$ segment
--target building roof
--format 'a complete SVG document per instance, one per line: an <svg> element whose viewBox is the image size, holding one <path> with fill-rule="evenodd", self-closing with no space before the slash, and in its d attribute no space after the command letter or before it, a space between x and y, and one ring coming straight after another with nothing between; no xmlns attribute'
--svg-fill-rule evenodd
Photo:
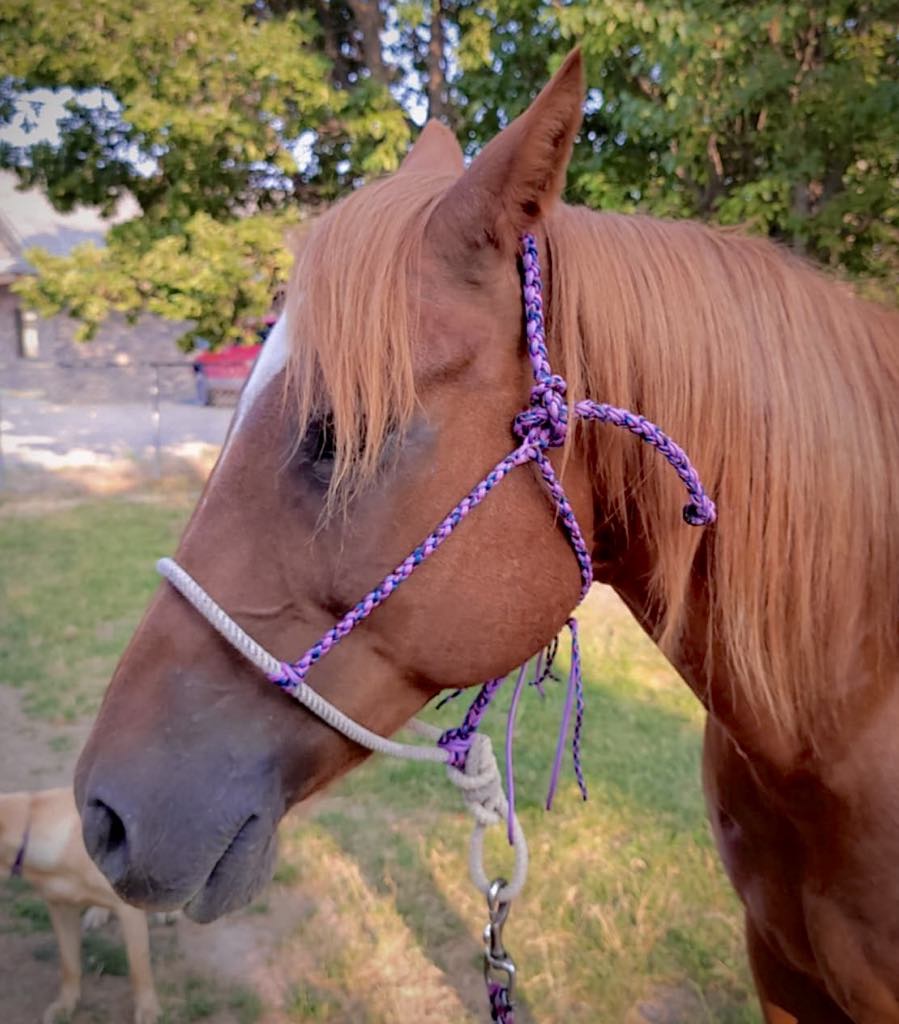
<svg viewBox="0 0 899 1024"><path fill-rule="evenodd" d="M80 207L68 213L57 212L40 189L19 190L17 177L13 171L0 171L0 279L5 280L32 272L32 268L24 256L26 249L40 247L56 255L64 255L83 242L102 244L110 224L126 220L140 213L134 201L122 203L113 218L103 218L96 208Z"/></svg>

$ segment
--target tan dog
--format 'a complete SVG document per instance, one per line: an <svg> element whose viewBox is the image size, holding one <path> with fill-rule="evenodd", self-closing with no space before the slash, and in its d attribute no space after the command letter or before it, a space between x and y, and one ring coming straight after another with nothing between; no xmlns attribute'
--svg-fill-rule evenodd
<svg viewBox="0 0 899 1024"><path fill-rule="evenodd" d="M73 1013L80 996L81 970L81 912L85 907L103 908L116 914L120 922L128 957L135 1001L134 1024L155 1024L160 1014L150 963L148 926L145 913L122 902L88 856L82 841L80 821L71 789L65 788L27 793L0 794L0 872L22 875L46 901L60 951L63 983L58 997L43 1014L43 1024L54 1024L61 1016Z"/></svg>

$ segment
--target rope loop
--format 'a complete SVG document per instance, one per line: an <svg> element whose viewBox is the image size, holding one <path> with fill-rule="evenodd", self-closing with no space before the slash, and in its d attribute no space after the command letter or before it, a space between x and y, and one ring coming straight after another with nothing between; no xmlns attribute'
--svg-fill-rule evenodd
<svg viewBox="0 0 899 1024"><path fill-rule="evenodd" d="M500 770L489 735L472 730L464 742L466 746L465 759L461 764L447 763L446 770L448 779L458 790L475 823L471 837L469 853L469 871L473 882L482 893L487 894L490 888L492 876L486 872L484 861L484 839L487 828L505 822L510 824L514 862L513 871L500 890L502 902L509 902L522 891L527 875L529 856L526 838L504 791ZM433 727L425 723L415 722L415 731L432 736ZM441 750L452 751L445 732L439 739ZM489 700L495 690L482 691L482 699Z"/></svg>

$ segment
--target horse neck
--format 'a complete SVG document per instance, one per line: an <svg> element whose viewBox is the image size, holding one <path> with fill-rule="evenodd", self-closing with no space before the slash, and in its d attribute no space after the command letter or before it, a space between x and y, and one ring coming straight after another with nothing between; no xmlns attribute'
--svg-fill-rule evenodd
<svg viewBox="0 0 899 1024"><path fill-rule="evenodd" d="M804 755L805 747L780 731L778 723L762 720L750 711L727 667L726 652L714 635L710 638L707 563L704 544L692 571L678 641L659 647L672 666L707 711L721 723L738 746L757 763L770 765L776 772L788 772ZM665 616L663 607L653 593L651 587L653 552L636 530L623 530L620 523L607 522L596 536L594 570L595 580L612 588L650 639L658 646Z"/></svg>

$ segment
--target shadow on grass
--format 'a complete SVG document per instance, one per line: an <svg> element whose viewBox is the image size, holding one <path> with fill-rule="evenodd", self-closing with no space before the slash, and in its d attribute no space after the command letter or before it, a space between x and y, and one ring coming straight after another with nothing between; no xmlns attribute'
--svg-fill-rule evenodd
<svg viewBox="0 0 899 1024"><path fill-rule="evenodd" d="M421 853L407 837L395 832L386 836L375 826L363 827L337 813L324 812L315 818L343 852L356 863L367 885L379 895L389 898L397 913L411 932L425 957L440 969L447 985L453 989L464 1007L478 1020L486 1015L486 989L481 980L483 946L470 937L470 924L441 893L441 884L423 859ZM524 1024L535 1024L535 1018L524 995L519 993L516 1003L516 1019ZM395 887L389 879L400 879Z"/></svg>
<svg viewBox="0 0 899 1024"><path fill-rule="evenodd" d="M585 673L586 711L582 736L582 762L592 800L628 811L629 815L639 810L674 829L692 832L705 829L705 815L700 783L701 717L696 712L671 710L638 685L626 669L613 666ZM525 694L520 706L515 734L514 759L518 811L537 810L543 806L557 739L564 696L561 683L550 684L544 700L533 689ZM416 763L384 759L370 762L340 784L336 792L352 798L381 798L395 810L406 812L422 806L441 811L459 810L459 798L440 770L428 771ZM505 686L482 727L491 736L501 760L511 685ZM580 802L574 784L569 742L563 762L562 782L555 806L571 811L573 801ZM444 728L458 723L464 711L465 695L438 713L427 711L424 716ZM551 828L552 811L546 821Z"/></svg>
<svg viewBox="0 0 899 1024"><path fill-rule="evenodd" d="M316 813L316 820L358 866L369 887L391 900L423 952L442 972L463 1003L476 1018L484 1013L485 995L480 979L482 947L470 937L471 924L442 894L443 886L426 861L420 835L434 834L435 816L460 811L460 799L439 770L433 772L405 762L374 761L342 783L336 792L353 806L370 808L373 800L383 805L385 814L345 814L339 808ZM709 845L699 775L701 736L699 715L665 708L646 687L636 686L629 665L610 663L585 679L588 707L582 743L584 767L591 793L580 827L597 827L596 811L628 823L631 845L639 850L643 827ZM519 813L524 814L532 841L562 828L577 828L581 807L569 762L554 813L540 814L557 737L563 694L557 683L542 701L535 691L527 694L516 732L515 770ZM501 749L509 692L499 699L486 727ZM448 725L462 716L461 700L429 719ZM532 1023L534 1016L523 993L519 993L518 1019ZM384 819L398 819L403 828L386 828ZM514 952L514 926L510 943Z"/></svg>

